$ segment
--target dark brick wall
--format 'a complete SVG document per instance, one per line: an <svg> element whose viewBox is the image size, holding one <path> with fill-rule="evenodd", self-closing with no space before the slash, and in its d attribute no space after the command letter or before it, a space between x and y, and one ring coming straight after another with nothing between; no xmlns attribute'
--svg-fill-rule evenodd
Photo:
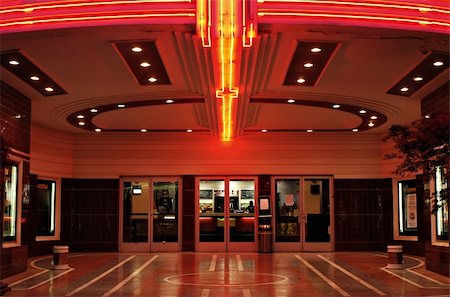
<svg viewBox="0 0 450 297"><path fill-rule="evenodd" d="M334 179L335 201L335 227L336 251L369 250L386 251L386 246L392 239L392 179Z"/></svg>
<svg viewBox="0 0 450 297"><path fill-rule="evenodd" d="M88 251L92 252L105 251L118 251L119 195L119 179L62 179L61 208L61 241L68 245L71 251Z"/></svg>

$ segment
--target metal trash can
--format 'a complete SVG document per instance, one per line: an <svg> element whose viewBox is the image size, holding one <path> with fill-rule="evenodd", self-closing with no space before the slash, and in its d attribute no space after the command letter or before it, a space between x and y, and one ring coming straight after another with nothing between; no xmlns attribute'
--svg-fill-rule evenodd
<svg viewBox="0 0 450 297"><path fill-rule="evenodd" d="M57 270L61 270L70 269L69 265L68 264L68 257L69 247L67 246L54 246L53 249L53 264L52 269Z"/></svg>
<svg viewBox="0 0 450 297"><path fill-rule="evenodd" d="M263 253L271 253L272 251L272 229L271 225L259 225L258 232L258 252Z"/></svg>
<svg viewBox="0 0 450 297"><path fill-rule="evenodd" d="M392 269L399 269L403 268L403 252L402 245L389 245L387 246L388 258L388 264L385 268Z"/></svg>

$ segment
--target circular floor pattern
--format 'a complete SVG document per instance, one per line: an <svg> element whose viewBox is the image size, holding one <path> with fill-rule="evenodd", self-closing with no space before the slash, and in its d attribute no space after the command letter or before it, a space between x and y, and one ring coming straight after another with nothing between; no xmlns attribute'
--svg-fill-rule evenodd
<svg viewBox="0 0 450 297"><path fill-rule="evenodd" d="M222 287L256 286L279 284L287 281L288 277L281 275L266 273L243 272L235 271L226 272L221 271L217 272L190 273L174 275L164 278L164 281L175 284L199 286Z"/></svg>

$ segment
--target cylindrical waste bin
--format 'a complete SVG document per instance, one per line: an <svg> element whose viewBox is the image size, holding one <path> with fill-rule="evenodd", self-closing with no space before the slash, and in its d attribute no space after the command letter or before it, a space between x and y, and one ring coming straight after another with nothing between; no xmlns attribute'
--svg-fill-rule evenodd
<svg viewBox="0 0 450 297"><path fill-rule="evenodd" d="M271 225L259 225L258 232L258 251L261 253L268 253L272 252L272 229Z"/></svg>
<svg viewBox="0 0 450 297"><path fill-rule="evenodd" d="M385 268L392 269L399 269L403 268L403 250L401 245L389 245L387 246L388 258L388 264Z"/></svg>
<svg viewBox="0 0 450 297"><path fill-rule="evenodd" d="M71 269L70 268L68 264L68 257L69 247L67 246L54 246L53 249L53 264L52 269L57 270Z"/></svg>

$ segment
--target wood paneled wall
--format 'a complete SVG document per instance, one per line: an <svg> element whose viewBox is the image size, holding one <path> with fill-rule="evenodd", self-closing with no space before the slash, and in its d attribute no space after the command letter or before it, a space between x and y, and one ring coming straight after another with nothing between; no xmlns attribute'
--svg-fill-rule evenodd
<svg viewBox="0 0 450 297"><path fill-rule="evenodd" d="M119 212L119 179L62 179L61 208L61 240L68 245L71 251L88 251L92 252L103 251L118 251L118 234Z"/></svg>
<svg viewBox="0 0 450 297"><path fill-rule="evenodd" d="M29 182L30 165L29 161L30 143L31 100L0 80L0 129L2 152L1 170L0 171L2 175L0 181L4 183L4 170L7 151L9 156L19 157L23 160L22 173L22 184L25 189ZM21 237L22 245L17 247L5 248L0 244L0 270L1 272L0 279L16 273L27 270L27 246L22 244L29 235L30 227L28 220L21 220ZM3 204L5 193L3 189L0 193L1 206L0 229L3 230ZM27 204L25 208L24 216L27 217ZM7 148L4 151L3 147ZM26 192L21 195L26 195ZM21 199L25 197L18 197Z"/></svg>
<svg viewBox="0 0 450 297"><path fill-rule="evenodd" d="M338 251L371 250L386 251L386 247L393 237L392 232L392 179L334 179L335 203L335 227L336 249Z"/></svg>
<svg viewBox="0 0 450 297"><path fill-rule="evenodd" d="M197 210L197 206L195 198L195 176L188 176L183 176L182 185L183 196L182 199L182 251L195 251L195 211Z"/></svg>

